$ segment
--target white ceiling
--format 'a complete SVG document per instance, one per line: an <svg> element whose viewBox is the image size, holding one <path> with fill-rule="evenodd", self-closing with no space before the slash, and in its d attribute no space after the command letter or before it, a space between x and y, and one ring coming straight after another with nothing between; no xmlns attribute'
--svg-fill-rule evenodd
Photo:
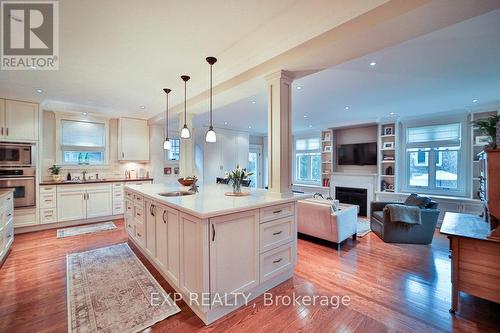
<svg viewBox="0 0 500 333"><path fill-rule="evenodd" d="M192 96L206 90L208 85L208 67L205 56L215 56L220 59L216 66L215 84L225 81L314 37L356 17L386 2L388 0L316 0L308 1L286 0L259 0L242 2L222 0L202 1L151 0L147 2L132 0L109 1L90 0L86 1L60 1L60 66L58 71L1 71L0 76L0 97L43 102L46 108L53 109L89 110L113 116L131 116L149 118L164 110L164 96L161 88L172 87L172 105L180 103L183 97L183 85L180 74L188 74L192 76L187 93ZM43 94L36 94L37 87L43 89Z"/></svg>
<svg viewBox="0 0 500 333"><path fill-rule="evenodd" d="M469 110L500 106L500 10L496 10L397 45L342 64L300 79L293 84L293 128L295 132L367 122L372 122L383 117L390 117L393 111L397 117L409 117L442 112L463 112ZM214 119L216 126L244 130L255 133L267 133L267 99L265 91L265 84L262 80L262 93L214 110ZM206 124L208 117L205 113L195 118L195 124L199 126ZM373 61L377 63L373 68L368 65ZM302 90L295 89L300 85Z"/></svg>

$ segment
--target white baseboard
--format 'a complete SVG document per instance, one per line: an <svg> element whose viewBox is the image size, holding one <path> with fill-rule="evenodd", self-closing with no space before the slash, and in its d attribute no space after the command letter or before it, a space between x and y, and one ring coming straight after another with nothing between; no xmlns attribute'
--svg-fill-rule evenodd
<svg viewBox="0 0 500 333"><path fill-rule="evenodd" d="M85 224L89 224L99 222L109 221L118 219L122 219L124 217L123 213L118 215L115 215L85 219L69 221L40 224L28 226L20 226L14 228L14 233L19 234L38 231L51 229L65 227L80 225Z"/></svg>

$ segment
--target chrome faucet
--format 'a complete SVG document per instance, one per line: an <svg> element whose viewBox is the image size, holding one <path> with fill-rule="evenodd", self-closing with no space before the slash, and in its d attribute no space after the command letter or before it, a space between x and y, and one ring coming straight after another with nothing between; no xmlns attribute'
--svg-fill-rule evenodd
<svg viewBox="0 0 500 333"><path fill-rule="evenodd" d="M84 170L82 172L82 177L83 179L81 180L86 181L87 180L86 176L88 173L88 171Z"/></svg>

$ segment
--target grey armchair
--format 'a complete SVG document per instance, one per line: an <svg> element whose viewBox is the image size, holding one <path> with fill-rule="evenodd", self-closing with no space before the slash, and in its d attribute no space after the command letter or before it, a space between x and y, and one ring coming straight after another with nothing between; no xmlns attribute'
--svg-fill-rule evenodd
<svg viewBox="0 0 500 333"><path fill-rule="evenodd" d="M388 210L384 209L386 205L391 203L395 204L399 202L371 202L371 213L370 224L371 230L385 242L390 243L428 244L432 242L439 215L438 204L431 200L424 208L421 208L421 220L422 224L409 227L403 226L399 223L393 223L390 218L390 214Z"/></svg>

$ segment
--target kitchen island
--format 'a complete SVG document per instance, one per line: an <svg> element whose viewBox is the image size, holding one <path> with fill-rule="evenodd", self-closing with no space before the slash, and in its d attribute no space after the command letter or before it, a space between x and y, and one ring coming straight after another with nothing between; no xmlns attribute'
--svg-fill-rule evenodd
<svg viewBox="0 0 500 333"><path fill-rule="evenodd" d="M162 193L180 191L188 188L170 187L161 184L127 185L125 191L125 222L129 239L182 297L194 312L207 324L211 323L281 283L292 277L297 257L297 236L295 216L296 201L307 196L294 194L286 195L272 194L264 190L251 190L250 196L240 197L228 197L223 194L232 189L226 185L215 185L200 188L199 192L191 195L170 197L159 195Z"/></svg>

